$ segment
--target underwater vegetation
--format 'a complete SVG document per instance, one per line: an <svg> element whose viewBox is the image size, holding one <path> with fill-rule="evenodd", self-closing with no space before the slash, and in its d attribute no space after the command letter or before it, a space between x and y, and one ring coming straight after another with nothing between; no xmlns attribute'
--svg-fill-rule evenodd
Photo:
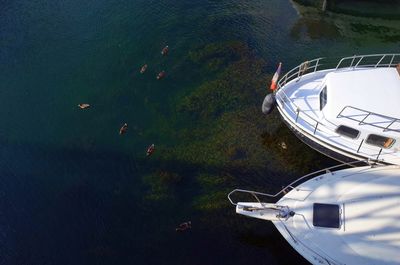
<svg viewBox="0 0 400 265"><path fill-rule="evenodd" d="M336 162L327 158L321 154L302 143L295 137L293 137L293 133L282 123L274 133L270 133L266 132L263 136L263 143L269 150L275 154L278 160L284 161L298 172L298 174L303 175L311 172L315 169L315 165L318 165L319 168L332 166L336 164Z"/></svg>
<svg viewBox="0 0 400 265"><path fill-rule="evenodd" d="M172 193L173 195L173 190L181 180L182 176L176 173L166 171L162 170L158 170L150 175L146 175L143 179L144 183L150 187L150 191L145 199L153 200L155 201L160 200L171 199Z"/></svg>
<svg viewBox="0 0 400 265"><path fill-rule="evenodd" d="M321 155L313 151L302 143L282 124L277 111L267 117L262 114L261 109L262 100L268 92L267 85L270 81L271 74L265 72L267 62L256 55L245 43L234 41L204 45L199 49L189 52L187 60L203 69L209 78L178 98L175 110L175 116L170 121L185 120L184 126L170 125L176 126L175 137L180 140L177 144L163 148L158 154L162 169L156 169L142 180L148 188L147 198L156 202L164 199L189 201L193 209L210 212L230 206L225 195L235 187L277 192L283 184L289 184L288 176L297 177L319 163ZM180 192L179 199L176 191L178 187ZM282 141L286 146L285 150L281 146ZM170 163L176 163L174 167Z"/></svg>

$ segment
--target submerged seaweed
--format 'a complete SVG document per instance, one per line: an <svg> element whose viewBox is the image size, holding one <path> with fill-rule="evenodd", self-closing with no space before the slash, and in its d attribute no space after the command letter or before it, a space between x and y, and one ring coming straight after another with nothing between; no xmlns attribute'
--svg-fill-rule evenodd
<svg viewBox="0 0 400 265"><path fill-rule="evenodd" d="M303 149L307 148L290 133L283 133L282 124L276 112L267 118L260 112L260 105L266 93L266 86L271 76L265 72L266 62L254 54L246 44L239 42L212 43L189 53L188 60L205 68L210 74L209 78L177 100L176 115L172 120L186 120L184 127L178 127L174 137L180 140L178 144L165 148L159 159L163 161L177 161L181 164L189 165L180 176L166 168L146 177L145 181L150 187L149 198L155 200L178 198L189 200L195 209L203 211L213 211L229 206L226 196L233 187L274 190L287 182L279 177L293 175L294 171L304 172L317 162L320 155L312 151L304 153ZM191 187L187 188L189 195L185 196L183 191L174 195L176 183L183 181ZM279 141L287 142L287 149L281 150L278 145ZM298 158L300 151L302 158Z"/></svg>

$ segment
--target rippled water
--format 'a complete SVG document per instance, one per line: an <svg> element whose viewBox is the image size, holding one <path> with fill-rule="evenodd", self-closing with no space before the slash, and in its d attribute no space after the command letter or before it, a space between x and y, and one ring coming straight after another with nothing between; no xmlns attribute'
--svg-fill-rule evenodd
<svg viewBox="0 0 400 265"><path fill-rule="evenodd" d="M241 264L250 263L279 264L306 263L280 235L272 224L235 215L225 196L230 189L244 187L273 192L305 172L333 163L302 144L280 123L276 113L265 119L258 110L264 94L264 85L280 60L287 70L304 60L322 56L337 57L355 54L397 52L399 21L387 22L371 18L356 18L338 14L321 14L315 9L304 9L289 1L165 1L55 1L35 0L31 1L3 1L0 5L0 100L0 264ZM235 78L249 81L250 87L244 83L234 89L228 105L222 105L230 94L212 94ZM174 226L186 220L192 220L193 229L187 233L177 234ZM156 143L156 152L151 158L145 158L145 150L150 143ZM122 137L117 133L124 121L129 124L128 133ZM82 112L75 106L85 101L93 106ZM155 77L160 70L167 71L167 77L159 82ZM159 52L166 45L170 45L170 54L163 58ZM277 144L282 141L287 142L289 151L281 150ZM149 66L147 72L140 76L139 69L146 62Z"/></svg>

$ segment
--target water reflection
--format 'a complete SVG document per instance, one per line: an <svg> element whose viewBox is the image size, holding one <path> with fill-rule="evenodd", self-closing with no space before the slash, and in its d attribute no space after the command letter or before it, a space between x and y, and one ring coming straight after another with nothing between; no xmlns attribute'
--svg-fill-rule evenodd
<svg viewBox="0 0 400 265"><path fill-rule="evenodd" d="M296 10L300 17L293 26L290 32L293 38L298 39L304 35L312 39L345 37L351 39L361 40L391 42L400 40L400 21L398 16L394 16L388 15L386 11L388 5L377 6L376 12L373 12L370 7L369 12L363 12L361 8L358 9L359 3L340 3L336 6L328 7L327 11L323 12L319 6L314 5L305 5L303 1L291 1L293 6Z"/></svg>
<svg viewBox="0 0 400 265"><path fill-rule="evenodd" d="M330 22L322 19L316 19L312 18L300 17L290 30L290 34L293 38L298 39L302 38L304 34L305 35L312 39L328 38L331 39L340 37L341 35L338 27Z"/></svg>

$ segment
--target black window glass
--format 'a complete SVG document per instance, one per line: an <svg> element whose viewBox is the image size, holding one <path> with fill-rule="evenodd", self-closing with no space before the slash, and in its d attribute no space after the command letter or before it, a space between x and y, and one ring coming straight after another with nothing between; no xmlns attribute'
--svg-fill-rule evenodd
<svg viewBox="0 0 400 265"><path fill-rule="evenodd" d="M340 220L339 205L333 204L328 204L314 203L313 206L313 225L317 227L335 228L339 228L340 226Z"/></svg>
<svg viewBox="0 0 400 265"><path fill-rule="evenodd" d="M341 125L336 129L336 131L338 134L354 139L355 139L359 136L360 132L357 130L353 128Z"/></svg>
<svg viewBox="0 0 400 265"><path fill-rule="evenodd" d="M366 143L377 146L383 148L390 148L394 143L396 141L392 138L387 137L373 134L372 134L368 136L366 140Z"/></svg>
<svg viewBox="0 0 400 265"><path fill-rule="evenodd" d="M325 86L320 93L320 110L322 110L326 104L327 102L327 87Z"/></svg>

